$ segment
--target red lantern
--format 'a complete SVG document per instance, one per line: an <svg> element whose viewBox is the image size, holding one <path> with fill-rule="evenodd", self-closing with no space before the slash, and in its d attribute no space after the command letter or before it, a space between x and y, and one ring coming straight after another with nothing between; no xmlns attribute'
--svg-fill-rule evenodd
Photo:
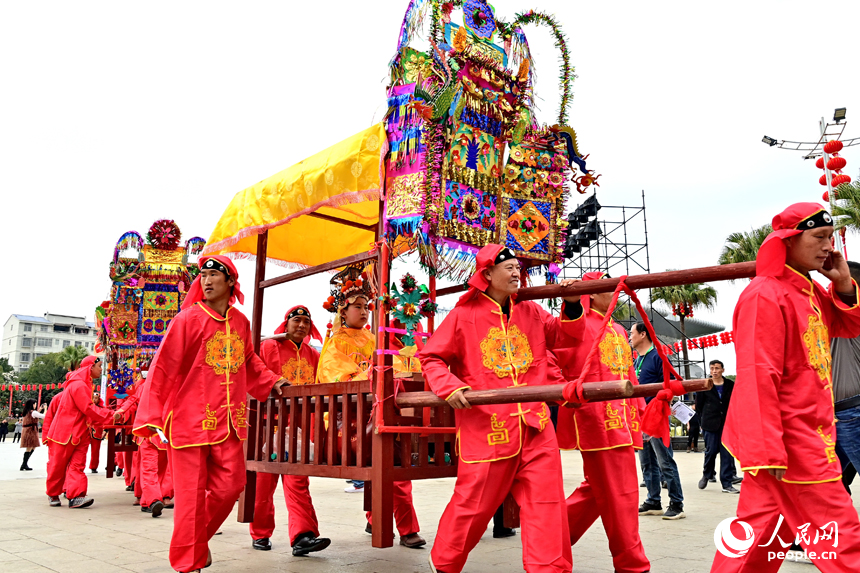
<svg viewBox="0 0 860 573"><path fill-rule="evenodd" d="M838 171L842 169L847 165L847 161L843 157L835 156L828 160L827 164L827 168L832 171Z"/></svg>
<svg viewBox="0 0 860 573"><path fill-rule="evenodd" d="M823 157L822 157L818 159L815 164L817 168L822 169L824 169L824 161Z"/></svg>
<svg viewBox="0 0 860 573"><path fill-rule="evenodd" d="M827 182L826 175L822 175L819 180L819 182L822 186L826 186L827 184Z"/></svg>
<svg viewBox="0 0 860 573"><path fill-rule="evenodd" d="M842 142L837 140L831 140L825 144L824 148L824 152L828 154L832 154L837 153L842 150L843 146Z"/></svg>
<svg viewBox="0 0 860 573"><path fill-rule="evenodd" d="M832 178L831 184L835 187L842 184L851 183L851 177L843 174L839 174Z"/></svg>

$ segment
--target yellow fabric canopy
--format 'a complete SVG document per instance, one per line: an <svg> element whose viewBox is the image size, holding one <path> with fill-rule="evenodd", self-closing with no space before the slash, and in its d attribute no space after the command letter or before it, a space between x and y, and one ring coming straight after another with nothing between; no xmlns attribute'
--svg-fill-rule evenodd
<svg viewBox="0 0 860 573"><path fill-rule="evenodd" d="M368 225L377 224L379 216L379 204L384 182L384 160L388 148L384 125L379 123L236 194L218 222L204 250L205 254L227 254L240 258L257 256L257 235L269 230L267 258L275 262L305 266L313 266L369 250L375 233L306 215L316 213Z"/></svg>

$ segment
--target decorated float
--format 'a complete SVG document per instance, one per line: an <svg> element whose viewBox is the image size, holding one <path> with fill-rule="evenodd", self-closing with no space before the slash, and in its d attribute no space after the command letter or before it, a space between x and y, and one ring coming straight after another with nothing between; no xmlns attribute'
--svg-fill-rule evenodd
<svg viewBox="0 0 860 573"><path fill-rule="evenodd" d="M572 186L582 192L600 177L587 167L574 130L566 124L573 75L564 35L551 15L528 11L506 22L487 2L468 0L449 2L412 0L408 5L390 67L387 112L383 121L236 194L218 222L203 252L256 260L252 325L255 349L259 350L265 289L324 272L348 272L373 282L380 294L371 325L376 337L376 361L366 369L368 379L293 386L262 404L249 399L248 479L238 515L241 522L253 519L255 471L365 480L365 508L382 517L393 513L392 481L456 476L453 411L430 391L419 372L394 375L393 360L414 360L410 343L433 334L437 297L464 291L462 284L472 272L477 251L487 243L501 243L515 252L527 270L525 280L543 275L548 285L521 289L519 299L548 299L562 295L557 280L566 224L562 214ZM530 24L549 27L560 54L561 109L555 125L540 125L535 118L533 99L535 65L524 30ZM583 294L725 278L751 275L750 266L736 266L643 276L639 281L599 280L565 290ZM563 385L468 392L472 404L562 399ZM592 400L609 400L632 395L655 395L663 386L645 387L619 381L580 384L580 396ZM392 282L392 265L402 258L415 258L427 276L425 288L412 275ZM383 518L373 524L372 546L392 546L392 518ZM266 261L293 269L290 273L266 279ZM390 335L403 336L404 349L392 349ZM423 28L429 49L413 48ZM686 392L704 388L708 381L688 381ZM506 520L514 524L517 514L509 499ZM439 278L454 284L437 291Z"/></svg>
<svg viewBox="0 0 860 573"><path fill-rule="evenodd" d="M170 322L179 311L187 289L200 271L195 261L205 245L205 239L194 236L183 243L180 229L173 220L163 219L154 222L144 237L136 231L125 232L117 241L109 269L111 284L109 297L96 308L95 315L98 332L97 352L105 354L106 391L105 402L125 398L141 377L141 372L147 370L166 332ZM111 438L118 432L122 435L121 442L115 445L112 439L108 440L108 460L113 460L113 452L136 448L124 427L117 427L109 432ZM113 466L108 462L108 477L112 476Z"/></svg>

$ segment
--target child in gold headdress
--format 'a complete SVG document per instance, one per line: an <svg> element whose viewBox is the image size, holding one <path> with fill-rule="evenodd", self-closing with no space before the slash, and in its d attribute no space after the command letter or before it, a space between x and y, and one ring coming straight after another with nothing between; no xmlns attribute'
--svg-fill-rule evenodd
<svg viewBox="0 0 860 573"><path fill-rule="evenodd" d="M323 306L328 310L335 313L330 332L323 346L317 372L317 383L340 382L371 379L376 343L373 333L365 328L373 308L374 291L361 267L352 266L337 274L331 281L331 295ZM412 501L411 481L399 481L394 483L394 511L401 545L412 548L422 547L426 542L418 533L420 528ZM346 491L363 491L363 484L359 482ZM366 531L371 532L371 513L367 512L368 523Z"/></svg>

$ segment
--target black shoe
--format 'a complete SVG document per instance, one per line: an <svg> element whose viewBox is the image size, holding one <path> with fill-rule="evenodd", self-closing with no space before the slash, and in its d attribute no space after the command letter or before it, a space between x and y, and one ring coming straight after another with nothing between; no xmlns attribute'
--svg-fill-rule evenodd
<svg viewBox="0 0 860 573"><path fill-rule="evenodd" d="M741 492L736 488L732 486L734 485L730 485L727 487L723 487L721 492L726 493L738 494Z"/></svg>
<svg viewBox="0 0 860 573"><path fill-rule="evenodd" d="M116 466L115 476L120 477L123 475L123 468L117 467Z"/></svg>
<svg viewBox="0 0 860 573"><path fill-rule="evenodd" d="M639 508L639 515L663 515L662 504L645 501Z"/></svg>
<svg viewBox="0 0 860 573"><path fill-rule="evenodd" d="M150 513L155 518L160 516L164 508L164 503L158 499L147 507L141 505L141 512Z"/></svg>
<svg viewBox="0 0 860 573"><path fill-rule="evenodd" d="M742 483L744 478L736 476L731 481L732 484L735 485Z"/></svg>
<svg viewBox="0 0 860 573"><path fill-rule="evenodd" d="M313 552L321 551L325 549L331 544L331 540L327 538L315 537L310 533L307 533L300 535L292 546L292 554L295 556L303 556Z"/></svg>
<svg viewBox="0 0 860 573"><path fill-rule="evenodd" d="M365 529L365 532L369 534L372 534L372 525L368 522Z"/></svg>
<svg viewBox="0 0 860 573"><path fill-rule="evenodd" d="M134 490L134 482L132 482L131 485L127 486L125 489L125 491L133 492Z"/></svg>
<svg viewBox="0 0 860 573"><path fill-rule="evenodd" d="M668 489L668 486L666 481L662 481L661 484L662 488L664 489Z"/></svg>
<svg viewBox="0 0 860 573"><path fill-rule="evenodd" d="M98 472L98 470L96 469L91 469L91 474L97 474Z"/></svg>
<svg viewBox="0 0 860 573"><path fill-rule="evenodd" d="M646 487L646 484L643 480L640 484L641 489L642 488Z"/></svg>
<svg viewBox="0 0 860 573"><path fill-rule="evenodd" d="M712 478L714 477L708 479L709 483L717 483L717 482L716 478Z"/></svg>
<svg viewBox="0 0 860 573"><path fill-rule="evenodd" d="M512 528L504 528L506 527L498 528L494 527L493 532L493 538L505 538L513 536L516 534L515 530Z"/></svg>
<svg viewBox="0 0 860 573"><path fill-rule="evenodd" d="M699 481L698 484L698 488L701 489L705 489L710 481L707 477L703 476Z"/></svg>
<svg viewBox="0 0 860 573"><path fill-rule="evenodd" d="M410 548L418 548L422 547L426 545L426 541L417 533L413 533L406 536L401 536L399 542L400 545Z"/></svg>
<svg viewBox="0 0 860 573"><path fill-rule="evenodd" d="M675 502L670 502L669 507L663 515L663 520L675 520L685 518L686 516L683 510L683 504Z"/></svg>
<svg viewBox="0 0 860 573"><path fill-rule="evenodd" d="M268 551L272 549L272 545L269 538L262 538L260 539L254 539L252 545L253 549L263 551Z"/></svg>

